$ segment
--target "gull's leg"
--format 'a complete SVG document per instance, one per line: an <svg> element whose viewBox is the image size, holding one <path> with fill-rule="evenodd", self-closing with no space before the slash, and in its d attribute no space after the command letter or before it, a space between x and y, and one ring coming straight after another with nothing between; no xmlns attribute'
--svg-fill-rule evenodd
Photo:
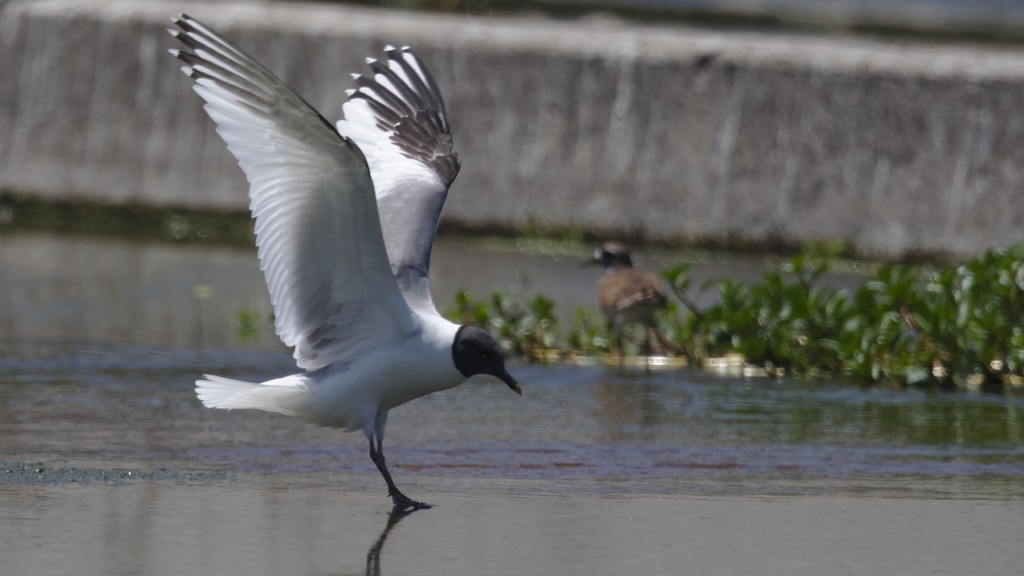
<svg viewBox="0 0 1024 576"><path fill-rule="evenodd" d="M382 441L380 436L376 434L377 440L375 444L374 438L370 438L370 457L380 472L387 484L389 492L395 506L400 508L413 510L431 508L431 505L421 502L415 501L404 495L396 486L386 466L382 448Z"/></svg>

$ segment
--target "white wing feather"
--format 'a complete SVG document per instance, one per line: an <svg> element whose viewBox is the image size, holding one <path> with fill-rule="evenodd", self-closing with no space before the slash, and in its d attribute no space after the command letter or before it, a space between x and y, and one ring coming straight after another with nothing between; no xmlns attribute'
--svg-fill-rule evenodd
<svg viewBox="0 0 1024 576"><path fill-rule="evenodd" d="M192 51L171 51L184 62L183 71L197 82L193 89L207 102L204 107L250 182L250 208L254 216L259 257L275 312L276 332L285 344L293 347L298 366L310 372L338 362L343 364L382 345L396 342L414 333L410 309L404 301L389 268L373 186L364 156L301 98L257 62L196 21L184 15L174 21L179 29L171 33Z"/></svg>

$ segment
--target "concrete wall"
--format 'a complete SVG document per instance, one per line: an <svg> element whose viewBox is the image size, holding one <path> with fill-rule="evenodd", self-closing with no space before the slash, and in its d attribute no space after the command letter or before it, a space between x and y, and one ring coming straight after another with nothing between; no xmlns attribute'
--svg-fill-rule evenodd
<svg viewBox="0 0 1024 576"><path fill-rule="evenodd" d="M462 167L445 211L446 221L471 226L579 228L609 235L670 241L794 242L842 239L861 252L889 258L923 252L956 257L1019 241L1024 218L1024 50L892 43L853 38L835 39L631 25L603 19L559 22L536 19L500 19L385 12L324 5L45 0L10 0L0 11L0 188L49 197L240 209L247 205L245 181L169 54L168 17L186 9L268 64L328 117L337 117L350 73L387 43L412 45L432 68L446 95Z"/></svg>

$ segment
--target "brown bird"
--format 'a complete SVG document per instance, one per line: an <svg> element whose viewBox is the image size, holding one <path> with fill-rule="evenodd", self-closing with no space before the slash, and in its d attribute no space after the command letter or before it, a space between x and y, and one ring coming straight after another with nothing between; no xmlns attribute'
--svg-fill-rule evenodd
<svg viewBox="0 0 1024 576"><path fill-rule="evenodd" d="M655 312L666 305L667 299L664 287L658 275L649 270L633 266L629 249L623 242L607 241L596 249L592 259L584 261L582 265L602 265L606 271L595 284L599 309L611 320L613 328L612 353L621 354L622 332L626 325L639 323L645 327L644 353L649 355L652 351L651 340L652 333L664 349L671 350L672 346L657 328Z"/></svg>

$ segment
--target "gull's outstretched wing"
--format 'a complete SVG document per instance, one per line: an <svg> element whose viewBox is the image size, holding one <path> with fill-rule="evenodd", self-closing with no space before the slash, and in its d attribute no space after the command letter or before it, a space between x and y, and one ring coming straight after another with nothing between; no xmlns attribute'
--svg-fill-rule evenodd
<svg viewBox="0 0 1024 576"><path fill-rule="evenodd" d="M450 129L440 90L423 62L407 47L400 48L386 47L387 63L368 58L371 75L353 75L357 88L348 92L349 99L343 106L344 119L337 124L340 133L356 142L366 157L375 187L382 226L393 273L409 305L424 313L436 313L430 296L428 279L431 249L438 221L448 190L460 167L458 157L453 151Z"/></svg>
<svg viewBox="0 0 1024 576"><path fill-rule="evenodd" d="M332 125L263 66L197 21L184 15L174 20L178 29L171 32L187 49L171 51L183 64L182 70L195 81L194 89L206 102L204 107L250 182L250 206L254 219L258 252L276 316L276 333L293 351L299 367L309 371L347 361L413 333L411 312L401 295L388 264L371 177L362 154L353 143L341 137Z"/></svg>

